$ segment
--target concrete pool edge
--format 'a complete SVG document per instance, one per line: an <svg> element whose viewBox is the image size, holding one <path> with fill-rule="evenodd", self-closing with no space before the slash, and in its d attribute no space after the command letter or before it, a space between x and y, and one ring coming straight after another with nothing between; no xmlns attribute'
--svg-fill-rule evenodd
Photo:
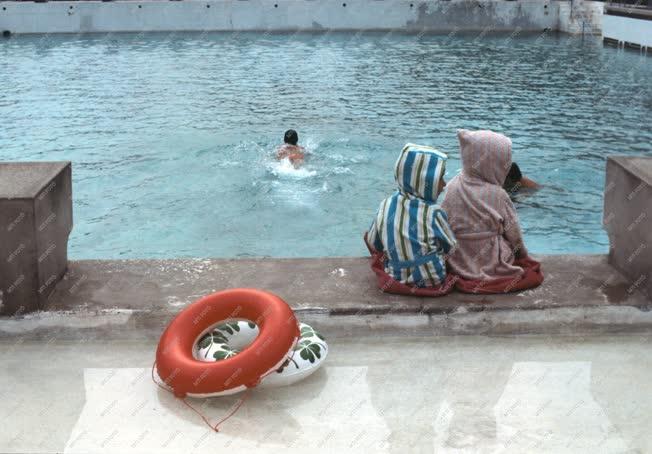
<svg viewBox="0 0 652 454"><path fill-rule="evenodd" d="M384 294L378 290L366 258L271 259L83 260L70 262L68 271L49 299L47 311L21 316L0 318L0 338L9 339L22 337L62 340L105 338L126 339L155 339L175 314L202 295L230 287L256 287L272 291L286 300L302 320L330 327L337 336L380 333L453 335L458 334L567 334L597 332L642 332L652 328L651 303L639 289L608 263L606 255L549 255L536 257L542 261L546 280L540 288L507 295L468 295L455 292L442 298L417 298Z"/></svg>

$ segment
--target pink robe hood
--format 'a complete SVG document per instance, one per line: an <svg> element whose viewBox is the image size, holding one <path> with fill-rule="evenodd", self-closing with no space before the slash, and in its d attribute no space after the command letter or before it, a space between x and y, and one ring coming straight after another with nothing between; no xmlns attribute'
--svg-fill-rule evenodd
<svg viewBox="0 0 652 454"><path fill-rule="evenodd" d="M476 131L458 130L458 135L463 171L449 182L442 207L447 212L450 225L458 242L458 247L448 258L449 271L466 279L479 280L489 280L522 276L523 268L513 265L515 256L522 257L527 256L515 209L507 193L502 186L511 165L511 140L506 136L490 131Z"/></svg>

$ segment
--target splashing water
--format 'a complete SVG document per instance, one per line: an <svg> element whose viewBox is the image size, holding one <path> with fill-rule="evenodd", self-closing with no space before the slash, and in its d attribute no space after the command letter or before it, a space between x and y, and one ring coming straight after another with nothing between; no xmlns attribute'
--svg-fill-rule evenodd
<svg viewBox="0 0 652 454"><path fill-rule="evenodd" d="M296 167L290 162L289 158L286 158L270 164L270 170L275 176L283 178L288 178L301 179L313 177L318 174L316 170L310 170L304 165Z"/></svg>

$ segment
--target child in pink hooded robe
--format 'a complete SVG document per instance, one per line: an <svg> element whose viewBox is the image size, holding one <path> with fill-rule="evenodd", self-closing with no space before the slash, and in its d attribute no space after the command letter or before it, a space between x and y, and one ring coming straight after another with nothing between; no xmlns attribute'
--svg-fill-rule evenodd
<svg viewBox="0 0 652 454"><path fill-rule="evenodd" d="M505 136L491 131L476 131L458 130L463 171L449 182L442 207L448 214L450 224L459 246L448 258L448 271L456 277L456 289L464 292L477 293L501 293L535 287L543 281L539 263L528 257L515 209L508 194L502 187L511 165L511 140Z"/></svg>

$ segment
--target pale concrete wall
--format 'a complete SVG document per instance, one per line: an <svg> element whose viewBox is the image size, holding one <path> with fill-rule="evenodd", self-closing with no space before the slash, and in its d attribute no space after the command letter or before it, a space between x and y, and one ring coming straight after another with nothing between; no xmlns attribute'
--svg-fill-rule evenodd
<svg viewBox="0 0 652 454"><path fill-rule="evenodd" d="M182 31L237 31L358 30L452 31L509 30L540 31L544 29L557 29L559 18L557 1L541 0L498 1L454 0L450 1L434 0L232 0L133 1L89 1L76 2L60 1L44 3L24 2L0 2L0 30L7 30L13 33L76 33L99 32Z"/></svg>
<svg viewBox="0 0 652 454"><path fill-rule="evenodd" d="M590 0L575 0L572 2L560 2L558 9L559 18L558 27L559 31L574 34L600 34L602 29L604 3Z"/></svg>
<svg viewBox="0 0 652 454"><path fill-rule="evenodd" d="M43 309L48 297L67 269L67 244L72 225L72 198L71 167L69 162L57 163L0 163L0 315L13 315Z"/></svg>
<svg viewBox="0 0 652 454"><path fill-rule="evenodd" d="M603 28L602 32L603 38L611 39L620 42L634 43L644 47L652 47L652 20L648 20L610 15L603 16Z"/></svg>
<svg viewBox="0 0 652 454"><path fill-rule="evenodd" d="M603 222L608 234L610 242L609 262L623 273L630 281L630 288L642 290L652 299L652 241L652 158L636 157L608 157L607 166Z"/></svg>

